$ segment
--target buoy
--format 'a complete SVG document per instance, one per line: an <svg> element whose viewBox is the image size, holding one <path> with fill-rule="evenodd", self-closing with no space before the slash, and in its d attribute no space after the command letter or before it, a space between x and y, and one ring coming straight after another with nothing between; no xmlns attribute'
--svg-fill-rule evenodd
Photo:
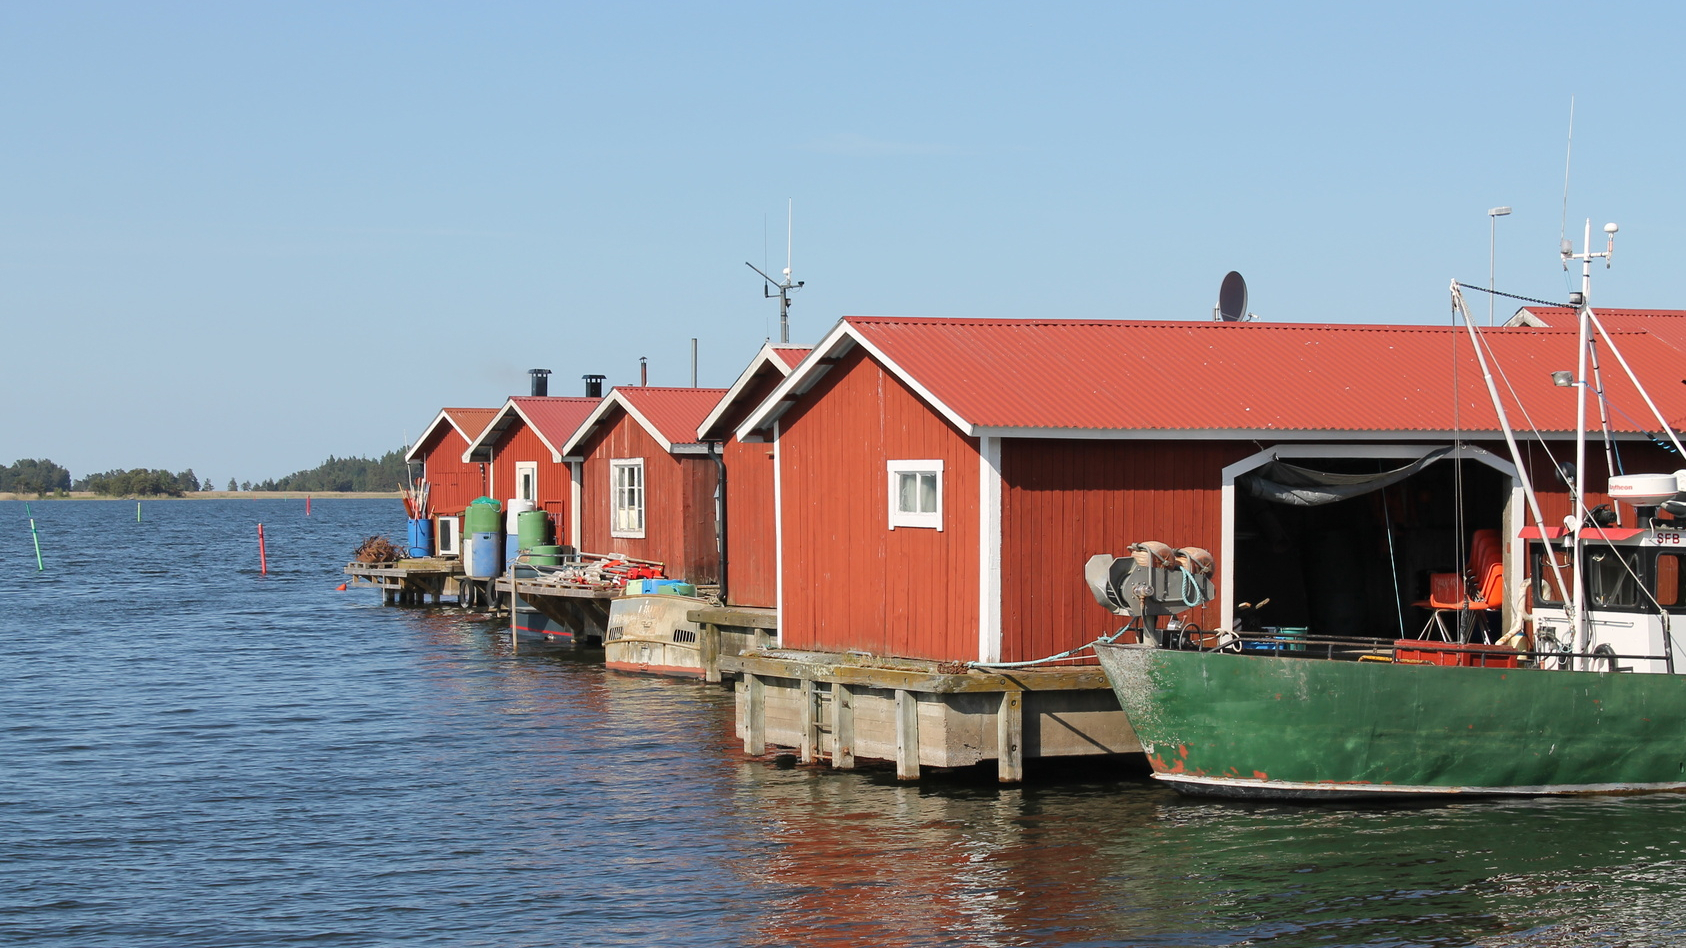
<svg viewBox="0 0 1686 948"><path fill-rule="evenodd" d="M346 591L348 587L347 583L341 583L336 587L336 591Z"/></svg>

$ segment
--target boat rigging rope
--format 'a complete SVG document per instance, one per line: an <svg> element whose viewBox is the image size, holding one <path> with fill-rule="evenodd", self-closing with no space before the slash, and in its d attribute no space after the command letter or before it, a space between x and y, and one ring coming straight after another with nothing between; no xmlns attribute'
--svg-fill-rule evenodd
<svg viewBox="0 0 1686 948"><path fill-rule="evenodd" d="M1184 605L1191 608L1202 605L1209 600L1199 584L1198 577L1186 567L1178 567L1182 577L1182 586L1180 594ZM1193 597L1189 596L1192 590Z"/></svg>
<svg viewBox="0 0 1686 948"><path fill-rule="evenodd" d="M1531 298L1489 289L1471 284L1467 284L1460 282L1459 287L1464 290L1472 290L1490 294L1490 295L1508 298L1555 308L1572 308L1567 304Z"/></svg>
<svg viewBox="0 0 1686 948"><path fill-rule="evenodd" d="M1094 640L1056 655L1034 660L1011 662L968 662L966 667L985 670L1028 667L1077 658L1081 652L1092 649L1099 644L1111 644L1134 626L1134 618L1112 634L1101 636Z"/></svg>

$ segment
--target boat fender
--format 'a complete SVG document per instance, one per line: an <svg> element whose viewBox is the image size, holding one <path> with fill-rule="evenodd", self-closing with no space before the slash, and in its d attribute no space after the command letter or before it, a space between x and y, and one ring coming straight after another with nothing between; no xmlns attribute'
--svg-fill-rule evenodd
<svg viewBox="0 0 1686 948"><path fill-rule="evenodd" d="M1131 544L1128 548L1133 555L1134 561L1137 565L1168 569L1175 565L1175 553L1168 545L1157 541L1142 541Z"/></svg>
<svg viewBox="0 0 1686 948"><path fill-rule="evenodd" d="M1205 549L1193 547L1186 547L1177 550L1175 555L1178 563L1184 570L1198 576L1213 574L1215 562L1213 556Z"/></svg>

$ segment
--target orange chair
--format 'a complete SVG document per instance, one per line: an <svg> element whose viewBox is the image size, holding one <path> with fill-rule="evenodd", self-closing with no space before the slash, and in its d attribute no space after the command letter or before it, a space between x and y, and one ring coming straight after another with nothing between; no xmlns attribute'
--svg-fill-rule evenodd
<svg viewBox="0 0 1686 948"><path fill-rule="evenodd" d="M1424 632L1425 638L1430 627L1435 628L1443 639L1449 641L1451 637L1444 620L1445 613L1496 611L1502 609L1504 601L1504 577L1502 551L1497 530L1477 530L1472 537L1469 570L1477 582L1476 598L1469 598L1463 575L1456 573L1430 574L1430 599L1425 603L1418 603L1434 610Z"/></svg>

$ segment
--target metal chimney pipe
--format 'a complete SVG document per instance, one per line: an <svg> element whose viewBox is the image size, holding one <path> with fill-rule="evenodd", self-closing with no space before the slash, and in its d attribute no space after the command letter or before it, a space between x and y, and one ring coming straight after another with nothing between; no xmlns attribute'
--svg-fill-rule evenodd
<svg viewBox="0 0 1686 948"><path fill-rule="evenodd" d="M691 345L691 388L698 388L698 337L692 337L690 341Z"/></svg>
<svg viewBox="0 0 1686 948"><path fill-rule="evenodd" d="M528 370L531 380L531 395L535 397L542 397L547 396L548 388L548 377L552 371L548 369L535 369Z"/></svg>
<svg viewBox="0 0 1686 948"><path fill-rule="evenodd" d="M598 374L588 374L581 377L585 382L585 393L586 397L597 398L601 398L603 393L603 382L606 376Z"/></svg>
<svg viewBox="0 0 1686 948"><path fill-rule="evenodd" d="M640 357L639 361L640 369L640 381L639 385L644 388L648 383L647 357Z"/></svg>

